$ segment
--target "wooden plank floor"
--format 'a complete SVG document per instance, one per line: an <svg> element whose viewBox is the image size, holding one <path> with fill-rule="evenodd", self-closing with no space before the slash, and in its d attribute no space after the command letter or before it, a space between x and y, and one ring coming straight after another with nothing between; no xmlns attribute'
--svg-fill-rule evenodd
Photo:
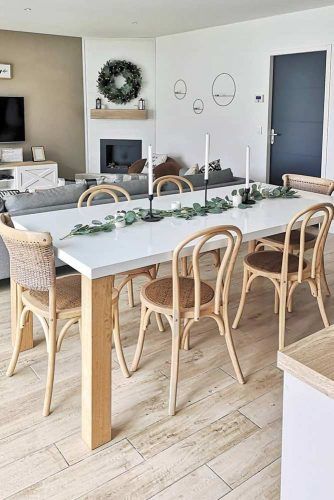
<svg viewBox="0 0 334 500"><path fill-rule="evenodd" d="M257 280L248 298L244 316L234 337L239 358L247 382L243 387L236 382L223 338L219 337L215 324L210 320L203 320L192 329L190 351L182 351L177 416L168 418L167 411L170 359L170 332L160 333L153 317L148 332L140 369L129 379L123 378L114 355L113 370L113 441L91 453L80 439L80 342L77 327L70 331L57 358L55 387L51 416L42 418L42 406L47 365L45 346L41 329L35 321L35 348L21 354L16 374L10 379L4 375L11 353L9 287L8 280L0 284L0 498L67 499L87 498L136 499L187 499L192 500L279 499L282 399L282 374L276 367L276 354L278 342L278 319L273 312L273 288L267 281ZM316 302L303 284L295 293L294 312L287 317L287 341L290 343L323 328ZM135 347L139 323L138 291L141 284L135 283L136 307L132 310L127 307L126 294L121 298L121 328L126 359L130 365ZM230 318L234 317L240 294L242 268L240 255L234 275L230 305ZM330 286L334 289L334 236L330 236L326 251L326 267ZM208 256L202 262L205 278L211 280L216 275ZM333 298L326 298L326 305L331 324L334 319ZM164 264L159 274L167 274L170 270L169 264Z"/></svg>

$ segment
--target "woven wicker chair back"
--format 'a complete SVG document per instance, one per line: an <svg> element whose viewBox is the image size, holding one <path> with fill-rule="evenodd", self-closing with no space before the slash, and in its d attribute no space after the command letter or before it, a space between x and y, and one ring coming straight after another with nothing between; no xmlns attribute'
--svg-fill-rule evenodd
<svg viewBox="0 0 334 500"><path fill-rule="evenodd" d="M332 180L314 177L295 174L286 174L282 176L283 183L285 187L290 187L296 189L327 195L331 195L334 190L334 183Z"/></svg>
<svg viewBox="0 0 334 500"><path fill-rule="evenodd" d="M42 291L49 291L55 284L56 277L54 251L51 237L49 233L38 233L18 230L11 227L11 221L7 215L1 213L0 220L0 234L8 250L10 258L10 274L12 279L19 285L27 289Z"/></svg>

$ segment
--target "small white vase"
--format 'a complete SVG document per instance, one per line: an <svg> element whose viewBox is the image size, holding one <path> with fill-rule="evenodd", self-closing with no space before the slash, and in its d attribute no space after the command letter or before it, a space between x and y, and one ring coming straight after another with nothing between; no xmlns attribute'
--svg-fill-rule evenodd
<svg viewBox="0 0 334 500"><path fill-rule="evenodd" d="M171 210L180 210L181 208L181 202L179 201L175 201L171 203Z"/></svg>
<svg viewBox="0 0 334 500"><path fill-rule="evenodd" d="M238 207L242 202L242 196L239 194L235 194L237 195L233 195L232 198L233 207Z"/></svg>
<svg viewBox="0 0 334 500"><path fill-rule="evenodd" d="M119 221L115 221L115 227L118 228L124 228L126 226L126 222L125 220L121 220Z"/></svg>

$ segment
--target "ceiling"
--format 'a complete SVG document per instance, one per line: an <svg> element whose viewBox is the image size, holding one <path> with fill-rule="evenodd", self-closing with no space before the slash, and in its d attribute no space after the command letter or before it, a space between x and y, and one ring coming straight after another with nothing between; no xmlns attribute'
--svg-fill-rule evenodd
<svg viewBox="0 0 334 500"><path fill-rule="evenodd" d="M77 36L106 37L154 37L221 25L325 6L334 4L334 1L324 0L52 0L0 0L0 29ZM32 8L28 13L25 8Z"/></svg>

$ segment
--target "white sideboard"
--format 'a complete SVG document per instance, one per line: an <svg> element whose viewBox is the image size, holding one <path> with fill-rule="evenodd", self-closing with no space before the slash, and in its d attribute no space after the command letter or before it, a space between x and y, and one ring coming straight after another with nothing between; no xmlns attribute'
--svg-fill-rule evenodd
<svg viewBox="0 0 334 500"><path fill-rule="evenodd" d="M58 182L58 166L56 162L52 161L35 162L29 161L24 162L10 163L0 163L0 175L3 174L12 176L12 179L0 179L0 189L17 189L21 191L40 189L46 189L56 187Z"/></svg>
<svg viewBox="0 0 334 500"><path fill-rule="evenodd" d="M278 367L284 370L283 421L282 450L281 494L281 500L329 500L334 498L334 353L334 325L299 341L278 353Z"/></svg>

